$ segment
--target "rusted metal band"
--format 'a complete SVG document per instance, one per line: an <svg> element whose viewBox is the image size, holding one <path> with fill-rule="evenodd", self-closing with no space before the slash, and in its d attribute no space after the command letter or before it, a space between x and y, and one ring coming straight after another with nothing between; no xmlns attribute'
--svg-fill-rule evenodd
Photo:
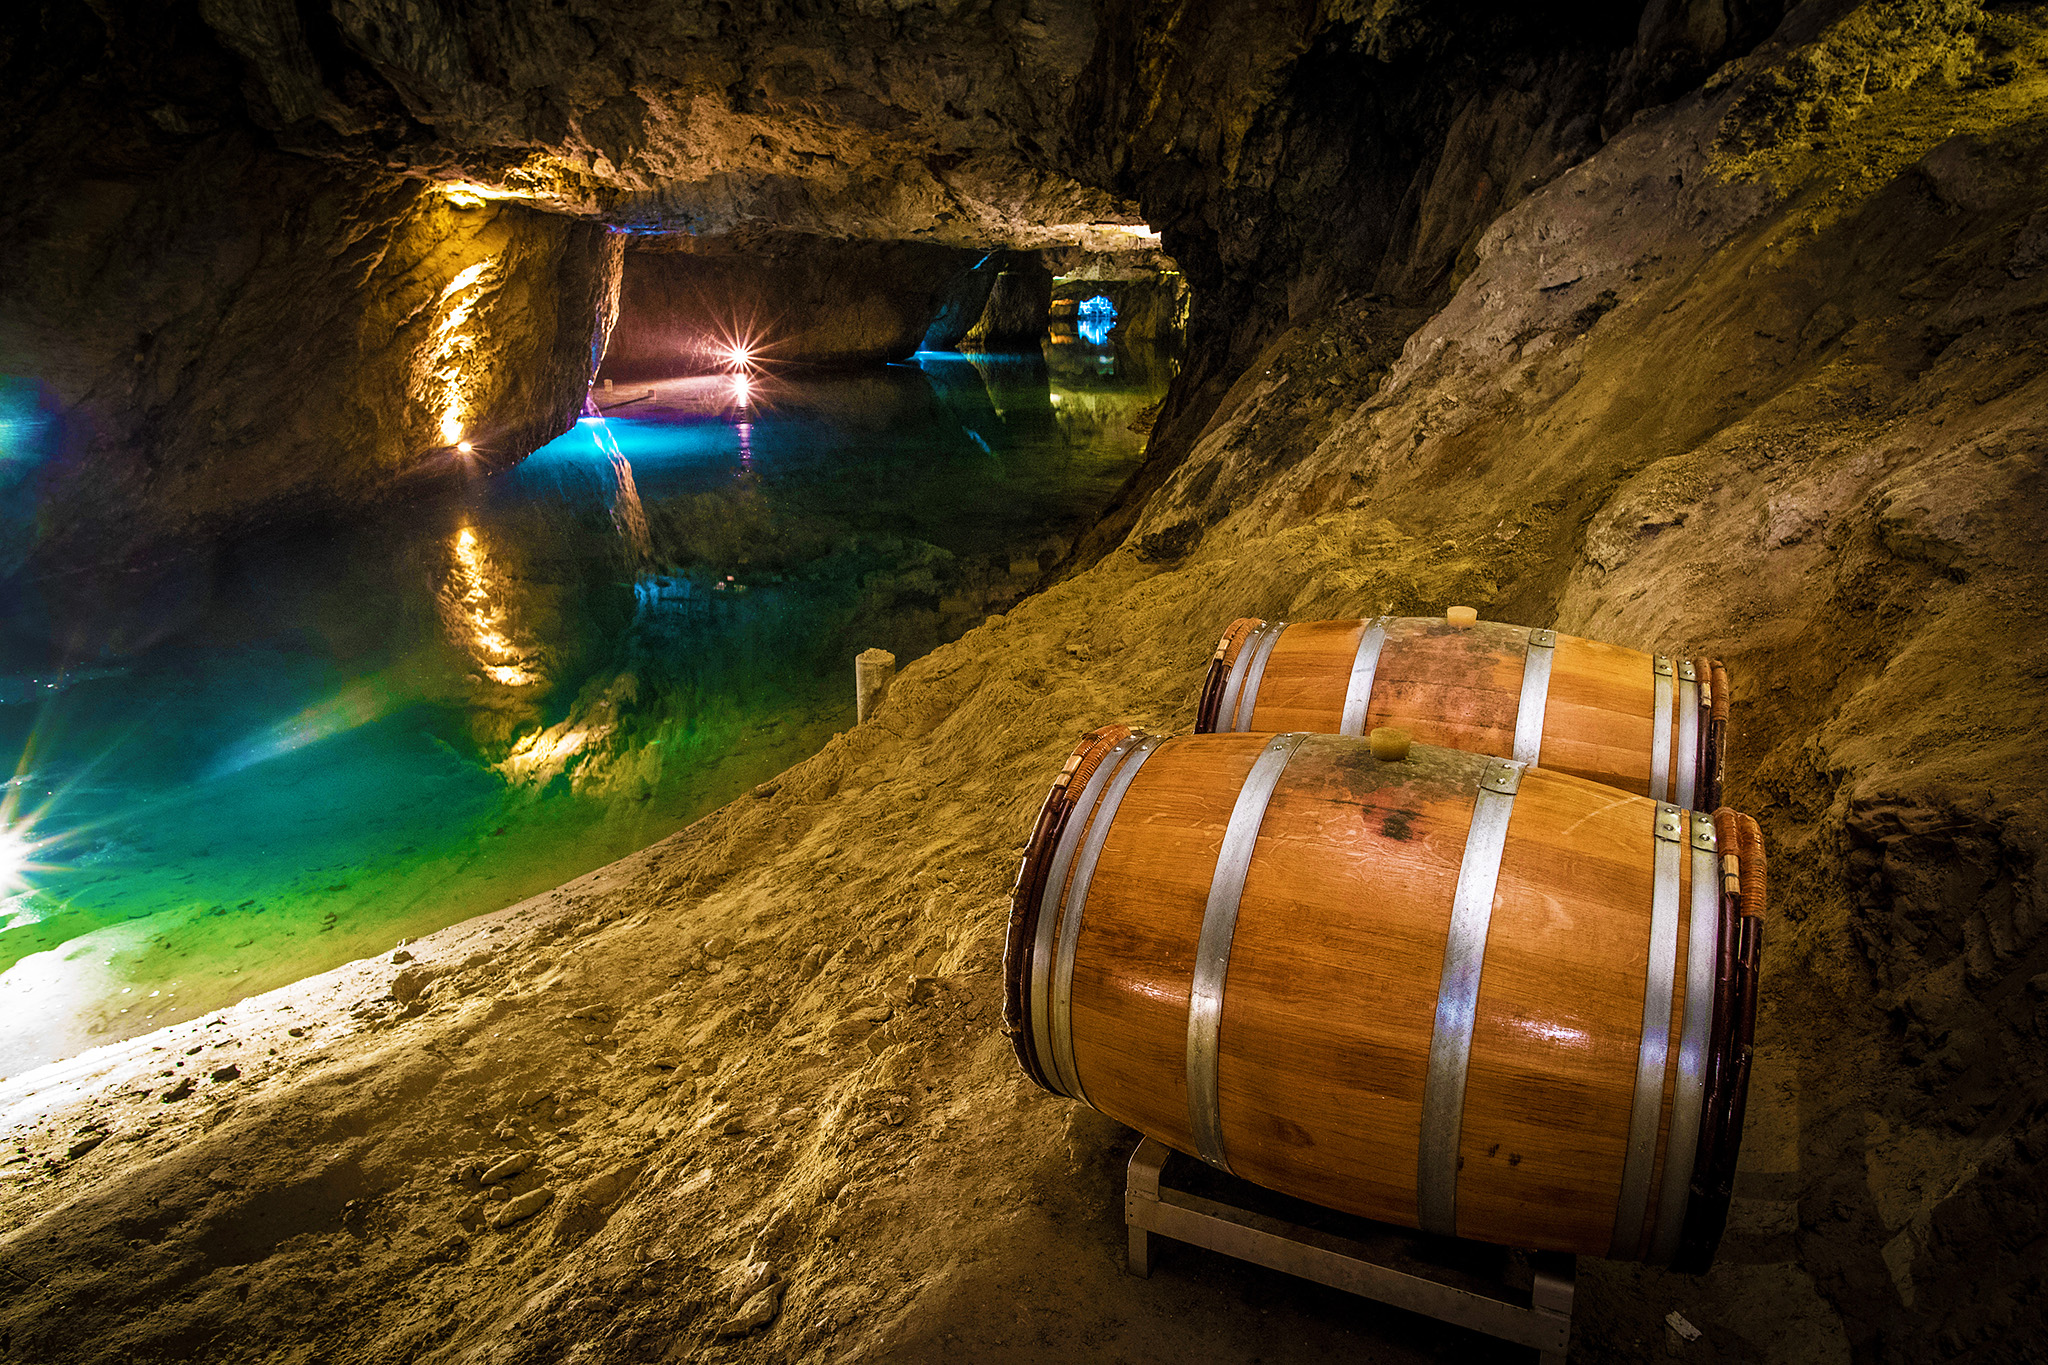
<svg viewBox="0 0 2048 1365"><path fill-rule="evenodd" d="M1549 629L1535 629L1529 633L1522 685L1514 733L1512 756L1517 761L1530 764L1538 763L1542 739L1547 697L1555 655L1556 632Z"/></svg>
<svg viewBox="0 0 2048 1365"><path fill-rule="evenodd" d="M1252 729L1251 721L1255 713L1259 688L1268 659L1288 623L1283 621L1269 623L1256 642L1256 651L1250 662L1230 728L1241 733Z"/></svg>
<svg viewBox="0 0 2048 1365"><path fill-rule="evenodd" d="M1078 940L1092 876L1121 801L1147 759L1163 741L1163 737L1147 736L1118 760L1116 771L1102 795L1083 839L1060 917L1057 956L1051 986L1050 1009L1054 1061L1060 1072L1062 1085L1072 1097L1089 1103L1074 1057L1072 1022L1072 983Z"/></svg>
<svg viewBox="0 0 2048 1365"><path fill-rule="evenodd" d="M1662 1109L1669 1047L1670 1017L1676 974L1682 862L1685 850L1686 818L1678 806L1660 803L1653 812L1654 844L1652 899L1646 986L1630 1123L1619 1197L1609 1253L1613 1259L1634 1259L1639 1255L1646 1219Z"/></svg>
<svg viewBox="0 0 2048 1365"><path fill-rule="evenodd" d="M1481 776L1451 913L1423 1099L1417 1175L1418 1222L1424 1231L1455 1236L1457 1179L1464 1102L1481 972L1506 837L1523 764L1493 759Z"/></svg>
<svg viewBox="0 0 2048 1365"><path fill-rule="evenodd" d="M1670 801L1671 738L1670 729L1673 711L1673 661L1665 656L1653 656L1654 691L1652 720L1650 798L1659 802Z"/></svg>
<svg viewBox="0 0 2048 1365"><path fill-rule="evenodd" d="M1338 733L1350 736L1363 735L1378 662L1386 641L1386 617L1379 617L1365 623L1350 672Z"/></svg>
<svg viewBox="0 0 2048 1365"><path fill-rule="evenodd" d="M1075 799L1049 869L1038 912L1031 973L1031 1032L1042 1075L1052 1084L1060 1084L1052 1050L1050 1024L1050 989L1058 910L1064 898L1066 882L1090 815L1101 793L1126 753L1140 740L1132 734L1119 742L1097 767Z"/></svg>
<svg viewBox="0 0 2048 1365"><path fill-rule="evenodd" d="M1693 662L1689 659L1679 661L1679 678L1677 688L1677 714L1679 729L1675 759L1677 789L1672 799L1674 804L1689 810L1696 806L1701 710L1699 683Z"/></svg>
<svg viewBox="0 0 2048 1365"><path fill-rule="evenodd" d="M1269 624L1261 620L1240 642L1236 658L1232 661L1211 729L1215 732L1227 732L1233 729L1238 698L1256 646Z"/></svg>
<svg viewBox="0 0 2048 1365"><path fill-rule="evenodd" d="M1243 887L1268 803L1285 768L1306 734L1290 733L1272 737L1254 763L1238 795L1225 831L1211 883L1198 942L1190 994L1186 1049L1186 1068L1190 1126L1200 1158L1228 1172L1229 1168L1221 1132L1218 1080L1220 1029L1225 983Z"/></svg>
<svg viewBox="0 0 2048 1365"><path fill-rule="evenodd" d="M1686 983L1677 1072L1656 1221L1649 1261L1667 1265L1677 1254L1699 1143L1715 987L1721 901L1716 839L1711 815L1691 812L1692 880L1687 952Z"/></svg>

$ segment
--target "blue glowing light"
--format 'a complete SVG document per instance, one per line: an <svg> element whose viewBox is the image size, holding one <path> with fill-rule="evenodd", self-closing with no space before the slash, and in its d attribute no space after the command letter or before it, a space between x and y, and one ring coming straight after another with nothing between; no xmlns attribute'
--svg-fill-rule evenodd
<svg viewBox="0 0 2048 1365"><path fill-rule="evenodd" d="M1077 335L1083 343L1093 346L1105 346L1117 319L1117 311L1112 301L1105 296L1099 294L1080 303L1077 309Z"/></svg>
<svg viewBox="0 0 2048 1365"><path fill-rule="evenodd" d="M17 376L0 376L0 488L10 486L31 472L49 453L55 434L55 424L51 415L40 402L39 384L34 379Z"/></svg>

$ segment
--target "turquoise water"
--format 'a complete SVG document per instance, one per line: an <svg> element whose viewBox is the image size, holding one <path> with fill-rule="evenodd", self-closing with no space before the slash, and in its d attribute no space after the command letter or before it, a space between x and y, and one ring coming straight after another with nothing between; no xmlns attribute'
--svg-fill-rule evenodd
<svg viewBox="0 0 2048 1365"><path fill-rule="evenodd" d="M0 742L21 761L0 803L0 1076L196 1015L547 888L661 837L811 752L852 720L851 656L878 645L907 662L1013 603L1091 520L1143 453L1131 423L1165 391L1166 360L1070 337L1036 357L936 357L856 374L675 380L599 394L609 407L522 463L361 526L271 535L151 577L123 616L119 650L51 647L70 606L24 594L10 601L0 677Z"/></svg>

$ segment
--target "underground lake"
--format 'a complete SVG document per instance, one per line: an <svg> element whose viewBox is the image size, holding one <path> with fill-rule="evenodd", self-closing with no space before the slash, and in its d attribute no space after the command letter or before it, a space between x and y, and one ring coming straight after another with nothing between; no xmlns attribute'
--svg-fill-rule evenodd
<svg viewBox="0 0 2048 1365"><path fill-rule="evenodd" d="M657 839L798 761L853 720L852 655L879 646L907 663L1026 595L1103 506L1140 458L1146 414L1166 390L1172 358L1098 330L1013 355L922 352L911 362L857 371L764 370L620 385L596 397L611 415L587 418L520 464L350 526L280 532L157 575L145 624L120 657L52 657L52 603L18 600L0 696L0 739L19 760L5 793L15 865L0 896L0 1076L180 1021L536 893Z"/></svg>

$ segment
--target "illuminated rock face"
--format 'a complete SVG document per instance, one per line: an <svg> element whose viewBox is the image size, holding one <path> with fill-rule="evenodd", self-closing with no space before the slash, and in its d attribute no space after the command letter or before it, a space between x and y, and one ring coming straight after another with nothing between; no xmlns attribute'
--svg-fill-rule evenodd
<svg viewBox="0 0 2048 1365"><path fill-rule="evenodd" d="M49 567L98 564L278 515L296 516L398 496L421 481L514 461L568 427L579 409L613 306L619 253L604 228L489 201L462 207L419 183L281 157L226 134L205 142L158 175L111 182L47 177L13 236L6 309L0 311L0 371L32 385L47 421L18 481L36 491L4 526L0 570L19 568L33 551Z"/></svg>
<svg viewBox="0 0 2048 1365"><path fill-rule="evenodd" d="M45 407L67 419L60 454L0 492L0 568L105 559L112 526L130 544L213 534L278 509L357 504L465 440L485 459L516 459L567 420L601 326L612 258L601 224L668 240L757 241L763 231L966 250L1068 248L1179 260L1192 290L1187 367L1160 419L1153 466L1105 529L1106 546L1186 452L1228 386L1288 319L1362 288L1441 300L1492 217L1598 146L1605 130L1754 41L1775 20L1772 5L1665 6L1650 17L1511 6L1361 17L1212 0L1192 6L1050 0L829 7L792 14L778 3L510 7L474 22L448 10L262 0L184 8L54 2L19 23L10 52L21 78L0 107L14 192L0 232L7 305L0 319L0 362L43 385ZM915 307L864 292L855 308L816 288L829 260L846 280L888 279L914 249L844 245L761 288L800 305L792 355L846 361L903 354ZM986 319L978 345L1020 345L1044 281L994 294L1020 317ZM444 300L443 291L488 254L490 265ZM640 336L629 328L616 363L629 369ZM771 275L795 259L765 252Z"/></svg>

